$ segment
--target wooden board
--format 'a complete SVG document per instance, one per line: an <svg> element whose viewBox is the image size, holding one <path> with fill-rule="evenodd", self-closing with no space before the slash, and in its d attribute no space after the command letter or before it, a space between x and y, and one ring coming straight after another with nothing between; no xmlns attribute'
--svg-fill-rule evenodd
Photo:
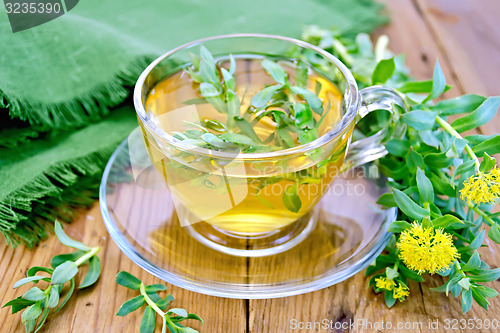
<svg viewBox="0 0 500 333"><path fill-rule="evenodd" d="M493 332L497 330L460 329L460 320L500 318L500 299L493 299L489 313L475 304L469 313L462 315L459 301L428 289L442 284L443 279L437 276L427 278L426 284L410 283L411 297L405 302L388 309L380 296L367 289L367 279L360 273L344 282L326 289L299 296L268 300L233 300L206 296L169 285L169 290L176 299L174 305L201 315L205 320L205 325L193 325L202 332L220 333L343 332L393 332L387 326L410 325L399 332L445 332L446 320L456 320L458 324L454 332ZM385 0L392 17L392 24L379 30L378 34L387 34L391 40L390 48L397 53L404 52L407 56L407 62L416 77L426 79L431 77L435 59L439 58L448 81L457 88L447 93L450 97L461 93L500 94L500 9L500 2L495 0ZM138 332L140 315L132 315L122 318L114 316L120 305L137 294L116 284L113 279L118 271L127 270L147 283L162 282L145 273L120 252L105 230L97 203L89 210L84 212L66 229L69 235L90 245L99 245L104 250L100 254L104 273L96 286L78 293L59 314L49 319L43 332L71 333L88 332ZM47 265L53 255L69 251L52 236L32 251L21 246L14 250L0 241L0 269L2 280L0 287L0 304L21 294L29 288L11 289L14 282L24 276L26 269L34 265ZM0 311L1 332L24 332L19 314L11 315L8 308ZM481 251L486 261L498 268L500 260L499 246L490 244ZM330 329L298 329L298 323L321 322L325 320L338 324ZM498 115L495 121L480 130L485 134L500 133L500 119ZM500 281L489 284L500 291ZM360 325L349 326L352 321Z"/></svg>

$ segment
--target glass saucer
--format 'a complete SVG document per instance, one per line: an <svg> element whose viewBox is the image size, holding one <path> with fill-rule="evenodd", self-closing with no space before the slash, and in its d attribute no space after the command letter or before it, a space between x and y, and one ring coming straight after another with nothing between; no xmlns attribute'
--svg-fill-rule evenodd
<svg viewBox="0 0 500 333"><path fill-rule="evenodd" d="M396 209L382 209L376 203L379 196L387 191L385 179L379 177L375 165L366 165L352 169L339 176L316 207L317 221L301 242L287 250L273 255L257 257L229 255L207 246L193 237L187 228L181 226L176 215L171 195L160 174L149 164L146 150L139 145L132 151L143 151L130 157L129 141L125 140L113 154L105 170L100 187L100 203L103 219L109 234L121 250L135 263L148 272L167 282L192 291L215 296L244 299L261 299L296 295L324 288L340 282L363 270L379 255L389 240L388 226L396 217ZM133 168L142 162L140 176Z"/></svg>

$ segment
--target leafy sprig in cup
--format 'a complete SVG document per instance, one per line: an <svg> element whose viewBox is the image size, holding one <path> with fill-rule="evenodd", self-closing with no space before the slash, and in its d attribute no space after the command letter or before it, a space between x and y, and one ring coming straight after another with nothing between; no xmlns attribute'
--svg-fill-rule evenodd
<svg viewBox="0 0 500 333"><path fill-rule="evenodd" d="M337 58L313 45L287 37L256 34L239 34L211 37L186 44L159 57L142 73L135 88L134 101L139 123L148 153L157 170L163 175L171 193L180 223L198 240L215 249L238 256L261 256L274 254L290 248L300 242L314 227L316 220L313 208L326 192L334 179L342 170L377 159L387 153L381 142L387 134L383 130L367 138L351 143L355 122L371 111L383 109L391 111L391 122L399 120L395 104L404 109L404 103L396 93L387 88L371 87L358 91L354 77Z"/></svg>

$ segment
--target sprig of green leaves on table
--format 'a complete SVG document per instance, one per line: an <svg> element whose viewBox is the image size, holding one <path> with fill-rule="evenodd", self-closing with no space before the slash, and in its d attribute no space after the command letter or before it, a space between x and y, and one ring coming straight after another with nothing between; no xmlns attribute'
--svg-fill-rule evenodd
<svg viewBox="0 0 500 333"><path fill-rule="evenodd" d="M118 311L117 316L124 316L146 305L140 325L140 333L154 333L156 326L155 312L161 316L162 320L162 333L165 333L167 329L172 333L196 333L199 332L189 327L183 326L181 322L188 319L192 319L197 320L203 323L203 321L198 315L190 313L183 309L179 308L173 308L166 310L174 298L169 294L162 298L158 295L157 291L166 291L167 287L161 284L146 285L136 277L125 271L120 271L116 277L116 282L121 285L130 289L140 292L140 295L125 302Z"/></svg>
<svg viewBox="0 0 500 333"><path fill-rule="evenodd" d="M78 272L81 265L88 263L89 267L88 271L78 288L83 289L92 286L98 279L100 275L100 262L99 258L96 254L100 251L99 247L89 247L82 243L72 239L64 233L61 223L56 220L55 225L55 233L61 243L67 246L79 250L73 253L57 255L51 259L51 267L34 266L27 271L27 277L20 280L14 284L14 289L29 283L37 284L41 281L48 283L45 289L34 286L21 296L6 303L2 307L11 306L13 314L25 309L21 316L21 320L25 326L26 332L38 332L45 322L50 313L56 314L70 299L75 289L75 277ZM69 289L65 291L64 286L69 282ZM46 275L39 275L36 273L46 273Z"/></svg>
<svg viewBox="0 0 500 333"><path fill-rule="evenodd" d="M337 32L312 26L304 30L303 39L327 50L342 60L351 70L361 88L375 84L382 84L396 89L404 99L410 111L403 115L396 132L405 134L400 138L387 138L385 145L389 153L377 162L379 170L387 177L391 192L381 196L378 203L387 207L397 207L399 211L397 220L390 225L389 229L393 234L386 249L366 271L376 292L383 292L388 306L394 305L397 300L403 301L408 294L408 280L424 282L423 274L436 272L445 278L445 284L432 290L460 297L463 313L469 311L473 301L488 310L488 297L494 297L499 293L481 283L497 280L500 276L500 268L492 269L482 260L478 251L484 244L487 237L493 242L500 243L500 214L490 212L498 201L500 179L495 174L495 159L491 156L500 153L500 135L472 135L463 137L460 133L482 126L494 117L500 105L500 97L485 97L472 94L435 102L436 98L449 89L439 63L436 63L432 80L418 81L411 78L408 70L404 65L404 56L392 54L387 48L389 40L383 35L373 47L368 35L360 34L355 39L345 38ZM358 125L355 134L358 138L377 131L385 124L386 117L382 114L376 116L375 120L362 122ZM428 254L419 259L415 253L419 250L440 250L444 255L440 258ZM329 71L329 64L318 59L317 66ZM448 116L461 116L450 123L446 121ZM465 183L469 184L467 195L463 191ZM486 187L484 179L488 179L490 185ZM484 204L485 198L492 200Z"/></svg>

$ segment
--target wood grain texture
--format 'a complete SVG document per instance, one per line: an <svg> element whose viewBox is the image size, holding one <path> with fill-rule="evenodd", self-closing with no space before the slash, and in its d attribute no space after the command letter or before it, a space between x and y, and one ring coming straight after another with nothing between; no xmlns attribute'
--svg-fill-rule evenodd
<svg viewBox="0 0 500 333"><path fill-rule="evenodd" d="M348 332L392 332L397 330L374 327L369 324L391 323L395 327L399 322L408 324L412 327L398 332L445 332L444 319L491 319L500 317L500 298L492 299L489 313L475 304L469 313L462 315L459 300L429 290L443 283L442 277L426 277L426 284L410 283L411 294L408 300L388 310L380 296L367 289L367 279L361 273L340 284L305 295L269 300L232 300L207 296L191 292L169 285L169 291L176 299L174 304L204 317L205 325L193 324L200 332L217 333ZM500 94L500 2L496 0L384 0L392 17L392 24L376 32L387 34L391 40L390 48L397 53L404 52L413 74L420 79L431 78L435 59L439 58L448 81L457 88L447 93L448 98L463 93ZM138 332L140 315L132 315L122 318L114 316L121 304L136 294L116 284L113 279L118 271L127 270L147 283L160 283L161 281L145 273L122 253L110 238L103 224L97 202L91 209L82 213L66 230L70 236L92 246L102 246L101 259L104 272L97 285L76 294L62 311L49 319L43 332L71 333L90 332ZM52 236L32 251L21 246L14 250L0 240L0 299L1 305L27 290L28 286L15 290L11 287L32 265L48 265L52 255L68 252L67 248L58 243L56 237ZM365 325L344 329L292 329L292 319L302 322L317 322L325 319L340 323L359 322L364 321ZM0 309L1 332L11 333L24 331L19 314L11 315L10 309ZM500 265L499 245L487 244L491 246L481 250L484 259L495 267ZM494 121L480 130L485 134L500 133L499 115ZM496 332L489 329L457 329L452 332ZM429 321L439 321L439 329L429 329ZM500 281L488 284L500 291Z"/></svg>

